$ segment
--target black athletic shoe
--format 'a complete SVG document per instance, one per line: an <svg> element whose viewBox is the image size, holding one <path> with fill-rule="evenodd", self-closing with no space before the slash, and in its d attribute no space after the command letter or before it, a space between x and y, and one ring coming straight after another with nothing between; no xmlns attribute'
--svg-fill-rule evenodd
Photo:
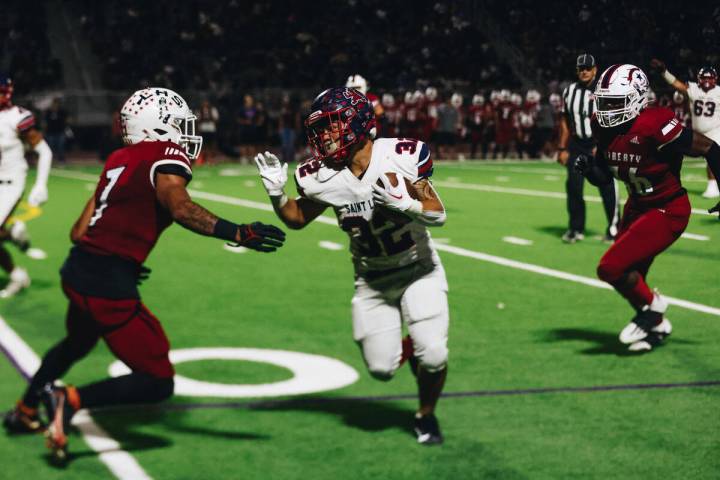
<svg viewBox="0 0 720 480"><path fill-rule="evenodd" d="M44 386L41 398L46 410L47 417L49 423L45 432L46 440L46 445L50 452L52 462L59 465L63 465L67 462L68 456L68 441L67 434L71 419L75 412L74 408L70 404L67 397L67 390L63 387L56 387L49 383Z"/></svg>
<svg viewBox="0 0 720 480"><path fill-rule="evenodd" d="M26 406L21 402L18 402L15 408L9 411L4 415L3 426L9 434L17 434L38 433L45 430L45 426L39 417L37 409L33 409Z"/></svg>
<svg viewBox="0 0 720 480"><path fill-rule="evenodd" d="M443 437L440 430L437 418L434 414L430 414L419 417L415 416L415 422L414 431L416 435L418 443L429 446L434 445L438 445L443 443Z"/></svg>

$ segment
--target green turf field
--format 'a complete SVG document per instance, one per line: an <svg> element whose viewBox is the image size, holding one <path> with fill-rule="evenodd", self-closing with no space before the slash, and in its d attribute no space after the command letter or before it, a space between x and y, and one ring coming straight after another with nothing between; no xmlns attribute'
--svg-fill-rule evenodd
<svg viewBox="0 0 720 480"><path fill-rule="evenodd" d="M276 255L224 251L221 241L199 237L175 225L166 232L146 264L154 271L142 290L145 302L161 320L175 349L227 347L291 350L336 358L358 371L358 381L342 389L293 397L265 398L176 397L163 408L139 408L92 413L97 423L129 453L149 476L156 479L291 479L652 478L718 478L720 467L720 274L720 221L707 215L694 214L686 231L696 238L681 238L654 263L648 282L669 297L690 302L690 308L672 305L668 313L675 330L668 344L647 355L628 356L616 337L633 312L614 291L557 277L566 273L593 280L598 259L608 246L600 241L605 223L596 188L586 184L588 203L587 240L565 246L559 239L566 227L563 168L549 163L436 163L434 180L448 211L448 224L432 232L439 244L451 291L450 367L446 393L437 411L447 442L437 449L417 446L410 430L416 386L407 366L388 384L369 377L351 337L350 310L352 271L345 235L337 226L316 222L302 231L289 231L286 246ZM69 247L69 229L91 192L98 169L65 170L50 177L50 201L28 226L35 245L50 255L42 262L14 255L31 272L32 288L0 305L0 316L39 356L62 336L65 305L57 272ZM258 208L269 203L253 168L236 166L197 167L192 185L197 201L223 217L239 222L278 222L272 212ZM77 431L71 438L72 461L65 472L48 466L41 437L0 437L0 478L115 478ZM229 384L261 384L287 380L293 375L284 368L257 362L207 360L180 364L177 373L199 380ZM102 344L64 378L78 385L105 376L114 358ZM11 407L25 383L10 363L0 356L0 405ZM687 163L683 176L695 210L706 209L714 203L699 197L706 183L700 163ZM339 251L320 247L322 241L343 245ZM530 241L529 246L507 242L506 236Z"/></svg>

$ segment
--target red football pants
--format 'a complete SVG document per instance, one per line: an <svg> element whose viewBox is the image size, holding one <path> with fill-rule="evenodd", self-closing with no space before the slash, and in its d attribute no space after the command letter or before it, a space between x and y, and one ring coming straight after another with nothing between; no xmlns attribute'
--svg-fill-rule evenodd
<svg viewBox="0 0 720 480"><path fill-rule="evenodd" d="M118 300L86 296L80 294L64 283L63 289L70 302L66 317L66 325L68 336L75 345L80 345L88 351L102 337L111 351L133 371L146 373L159 378L174 377L174 369L169 359L169 342L159 321L139 299L124 299Z"/></svg>
<svg viewBox="0 0 720 480"><path fill-rule="evenodd" d="M598 277L614 286L627 274L636 270L642 277L630 292L618 291L630 301L633 306L638 307L651 303L653 294L645 282L646 275L655 257L675 242L685 230L689 221L691 208L687 195L683 195L658 208L646 209L634 208L630 200L625 205L619 232L614 243L602 257L597 268Z"/></svg>

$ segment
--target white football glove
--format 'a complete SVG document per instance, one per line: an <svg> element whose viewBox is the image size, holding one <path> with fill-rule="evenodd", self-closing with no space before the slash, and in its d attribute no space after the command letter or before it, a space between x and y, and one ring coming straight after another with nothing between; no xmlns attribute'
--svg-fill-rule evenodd
<svg viewBox="0 0 720 480"><path fill-rule="evenodd" d="M284 195L284 187L287 182L288 178L287 174L288 164L280 161L276 155L266 151L265 153L256 155L255 160L260 175L265 188L269 196L274 197L278 197Z"/></svg>
<svg viewBox="0 0 720 480"><path fill-rule="evenodd" d="M397 174L398 185L393 187L386 175L382 174L380 178L385 188L381 187L376 184L372 184L373 192L373 196L375 203L400 212L412 213L417 214L422 213L422 203L412 198L408 192L403 175Z"/></svg>
<svg viewBox="0 0 720 480"><path fill-rule="evenodd" d="M28 202L30 205L35 207L40 205L48 200L48 191L46 185L36 183L32 188L28 196Z"/></svg>

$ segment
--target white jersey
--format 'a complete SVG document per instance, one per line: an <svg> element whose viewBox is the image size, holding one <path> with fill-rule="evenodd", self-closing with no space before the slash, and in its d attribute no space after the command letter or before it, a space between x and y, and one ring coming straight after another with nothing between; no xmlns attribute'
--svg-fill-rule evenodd
<svg viewBox="0 0 720 480"><path fill-rule="evenodd" d="M374 204L372 194L372 186L382 174L392 172L401 175L414 183L420 179L430 177L433 172L429 149L424 142L408 139L382 138L374 141L369 165L362 178L358 178L347 168L338 171L327 168L316 160L309 160L300 164L294 174L300 195L319 203L332 207L337 217L339 226L350 236L350 248L356 273L389 270L409 265L422 259L438 258L426 227L402 214Z"/></svg>
<svg viewBox="0 0 720 480"><path fill-rule="evenodd" d="M708 136L717 142L720 142L720 87L716 86L706 92L695 82L688 82L688 88L687 92L688 96L693 130Z"/></svg>
<svg viewBox="0 0 720 480"><path fill-rule="evenodd" d="M7 177L14 177L20 175L24 175L27 171L28 167L25 157L25 152L23 143L20 134L35 125L35 120L33 114L29 111L17 106L11 106L0 111L0 179Z"/></svg>

